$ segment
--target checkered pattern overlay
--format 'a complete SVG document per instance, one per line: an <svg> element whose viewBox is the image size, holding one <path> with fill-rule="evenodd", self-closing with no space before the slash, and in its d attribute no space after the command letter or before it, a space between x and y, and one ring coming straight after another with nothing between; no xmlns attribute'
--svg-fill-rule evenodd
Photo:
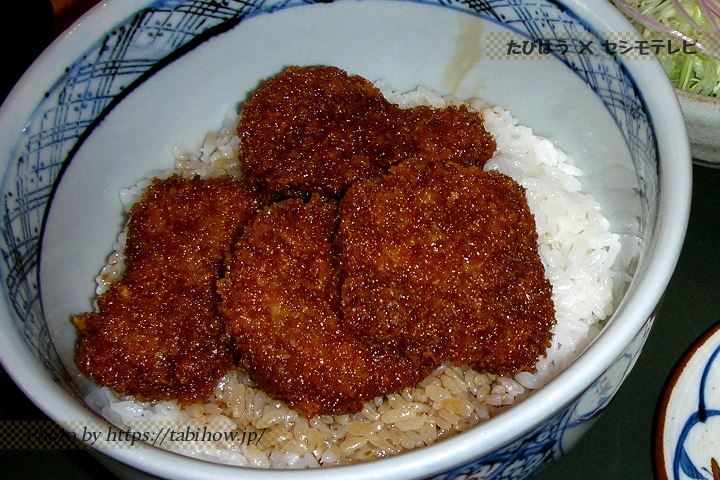
<svg viewBox="0 0 720 480"><path fill-rule="evenodd" d="M282 429L271 429L239 428L231 422L187 422L139 421L120 428L103 423L77 422L70 422L63 427L50 420L0 420L0 450L62 450L83 449L91 447L98 449L119 449L138 448L149 445L175 450L187 450L225 448L229 445L234 445L239 448L268 448L282 441Z"/></svg>
<svg viewBox="0 0 720 480"><path fill-rule="evenodd" d="M73 435L69 434L57 424L49 420L2 420L0 424L0 450L65 450L86 448L88 447Z"/></svg>
<svg viewBox="0 0 720 480"><path fill-rule="evenodd" d="M576 62L587 56L599 57L605 61L611 60L613 56L617 55L629 60L650 60L655 58L659 53L681 51L679 47L666 40L646 40L638 34L633 32L611 34L600 40L586 32L575 37L545 36L541 39L532 39L511 31L504 31L488 33L482 41L483 56L491 60L510 61L519 61L556 60L557 55L564 56ZM684 48L688 50L692 47L688 45Z"/></svg>

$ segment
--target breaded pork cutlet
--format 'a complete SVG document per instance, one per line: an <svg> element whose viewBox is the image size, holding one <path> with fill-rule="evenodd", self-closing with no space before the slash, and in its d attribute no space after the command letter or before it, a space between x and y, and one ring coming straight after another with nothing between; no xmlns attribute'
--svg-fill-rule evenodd
<svg viewBox="0 0 720 480"><path fill-rule="evenodd" d="M73 316L79 335L76 346L76 363L88 377L123 394L130 394L144 400L177 399L182 403L201 400L210 395L220 377L232 368L234 360L217 308L217 299L214 290L224 255L239 230L259 206L254 193L236 181L228 179L200 180L174 176L164 180L155 179L137 204L131 209L125 253L127 267L123 277L97 299L97 311Z"/></svg>
<svg viewBox="0 0 720 480"><path fill-rule="evenodd" d="M495 172L485 172L481 168L409 160L393 168L387 177L354 183L341 202L341 222L337 237L341 267L344 274L342 289L344 325L357 336L399 349L417 364L432 366L444 361L470 365L478 371L502 374L511 374L532 367L550 344L554 315L550 284L544 277L544 268L538 255L535 225L522 188L510 178Z"/></svg>
<svg viewBox="0 0 720 480"><path fill-rule="evenodd" d="M325 201L315 194L307 204L299 199L284 200L263 210L249 222L236 245L225 276L217 285L227 329L241 355L241 365L246 368L254 382L272 397L284 400L308 415L354 412L362 408L362 402L382 394L395 391L418 382L429 371L414 366L403 356L368 344L343 331L340 324L339 273L333 253L332 238L337 226L337 204L333 201Z"/></svg>
<svg viewBox="0 0 720 480"><path fill-rule="evenodd" d="M409 157L419 157L431 160L451 160L464 164L482 166L495 152L495 142L484 129L481 116L460 106L437 110L427 107L403 109L387 101L376 87L363 77L349 75L336 67L317 66L313 67L290 67L279 75L264 82L245 104L238 127L238 134L241 140L241 158L248 180L267 194L278 198L305 196L314 191L337 199L352 182L383 174L389 167Z"/></svg>

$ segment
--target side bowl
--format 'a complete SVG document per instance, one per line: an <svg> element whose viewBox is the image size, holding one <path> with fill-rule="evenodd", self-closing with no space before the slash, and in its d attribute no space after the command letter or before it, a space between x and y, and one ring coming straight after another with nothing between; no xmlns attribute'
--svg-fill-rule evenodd
<svg viewBox="0 0 720 480"><path fill-rule="evenodd" d="M710 97L676 90L685 119L693 157L694 161L702 165L715 168L720 168L720 142L715 134L720 126L720 98Z"/></svg>
<svg viewBox="0 0 720 480"><path fill-rule="evenodd" d="M603 411L638 358L653 321L653 313L679 256L690 206L691 160L681 112L658 63L579 51L582 44L600 46L604 38L633 28L609 3L542 0L507 2L420 1L416 2L373 1L318 3L305 1L209 2L199 0L105 1L69 29L25 74L0 111L0 137L3 203L0 277L3 294L0 354L4 367L30 398L52 418L79 437L86 425L109 425L85 405L75 379L78 374L72 360L74 332L68 315L88 308L92 282L122 222L117 191L169 162L171 145L195 139L218 124L223 114L265 78L289 64L333 64L372 79L384 79L396 89L411 89L421 84L439 92L465 97L481 95L491 103L502 105L540 134L554 138L588 174L584 183L609 211L620 229L624 211L636 212L643 240L633 279L614 315L591 346L564 372L525 401L484 424L435 445L384 460L318 471L285 472L295 477L364 478L377 475L389 478L422 477L524 478L562 456ZM191 459L144 444L131 449L109 449L101 452L150 474L171 478L231 478L239 469ZM574 49L521 59L508 50L508 41L553 42L560 38ZM248 478L273 477L274 471L242 470ZM480 56L466 54L482 48Z"/></svg>

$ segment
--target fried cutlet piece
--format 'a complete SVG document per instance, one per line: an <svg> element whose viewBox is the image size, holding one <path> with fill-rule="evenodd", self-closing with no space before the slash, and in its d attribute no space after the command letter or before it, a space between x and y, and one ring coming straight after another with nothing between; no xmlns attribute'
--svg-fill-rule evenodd
<svg viewBox="0 0 720 480"><path fill-rule="evenodd" d="M99 312L76 315L73 319L79 334L75 352L76 364L89 378L122 394L132 395L142 400L162 400L177 399L183 404L206 399L212 392L220 377L233 367L233 357L224 335L215 304L206 289L194 287L177 278L168 278L160 271L150 268L143 268L115 284L98 299Z"/></svg>
<svg viewBox="0 0 720 480"><path fill-rule="evenodd" d="M535 225L522 188L510 178L495 172L484 172L481 168L409 160L393 168L387 176L353 184L340 204L341 222L336 240L343 274L342 296L344 325L357 336L399 349L416 363L433 365L443 361L470 365L479 371L501 374L511 374L532 367L550 344L554 313L550 284L544 277L544 268L538 255Z"/></svg>
<svg viewBox="0 0 720 480"><path fill-rule="evenodd" d="M217 307L218 300L214 289L224 255L237 233L259 206L254 192L232 179L190 180L174 176L164 180L155 179L139 201L131 210L125 251L127 267L123 277L97 299L97 311L73 316L78 333L75 355L77 366L91 379L120 393L132 395L144 400L178 399L182 404L200 400L210 395L220 377L232 368L234 359Z"/></svg>
<svg viewBox="0 0 720 480"><path fill-rule="evenodd" d="M225 278L218 282L218 291L222 299L221 310L225 317L226 327L241 355L241 362L255 382L268 394L304 411L306 415L353 412L362 408L363 401L414 384L429 372L416 367L401 355L363 342L344 331L340 326L339 275L331 241L337 226L337 204L333 201L324 201L314 194L307 204L299 199L285 200L262 210L245 228L228 265Z"/></svg>
<svg viewBox="0 0 720 480"><path fill-rule="evenodd" d="M303 196L317 191L327 196L339 197L352 182L383 174L390 166L412 156L435 160L452 160L465 164L482 166L495 152L495 142L484 129L481 116L461 106L437 110L427 107L403 109L387 101L376 87L360 76L351 76L336 67L317 66L313 67L290 67L278 76L264 82L244 105L238 131L241 141L241 160L249 181L267 194L278 197Z"/></svg>

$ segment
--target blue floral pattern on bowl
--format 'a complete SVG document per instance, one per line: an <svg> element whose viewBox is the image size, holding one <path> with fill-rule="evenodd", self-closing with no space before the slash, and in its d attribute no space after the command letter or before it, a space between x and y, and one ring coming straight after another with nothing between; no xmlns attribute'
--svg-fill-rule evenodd
<svg viewBox="0 0 720 480"><path fill-rule="evenodd" d="M539 426L498 450L456 470L434 477L436 480L447 479L482 479L486 480L507 479L522 479L534 475L563 456L592 424L606 408L637 360L655 319L651 317L630 344L621 357L607 370L584 392L556 414Z"/></svg>
<svg viewBox="0 0 720 480"><path fill-rule="evenodd" d="M720 416L720 410L707 408L708 402L708 393L715 389L708 389L708 378L709 374L720 354L720 345L712 353L705 364L700 376L699 393L699 401L696 409L684 422L681 434L677 440L673 462L673 478L680 478L680 472L693 479L705 479L706 475L702 473L703 471L711 473L706 466L700 466L695 464L688 451L691 447L688 441L693 429L698 428L714 417Z"/></svg>
<svg viewBox="0 0 720 480"><path fill-rule="evenodd" d="M245 0L241 1L177 0L159 0L117 25L70 65L35 107L3 177L1 238L3 291L14 312L13 320L30 348L53 375L57 382L73 388L51 340L43 309L39 270L44 224L56 188L75 153L98 124L134 89L175 60L210 38L235 27L245 19L315 2L311 0ZM587 409L585 396L580 396L544 424L503 448L441 478L522 478L562 454L573 431L597 416L618 388L624 375L634 362L650 326L649 321L622 358L599 380L586 391L588 398L595 398L595 390L602 389L601 402ZM641 196L649 211L655 199L657 160L653 130L634 82L617 57L554 52L555 56L587 83L606 107L625 139L638 175L646 189ZM531 40L595 38L598 43L603 39L560 2L549 0L524 1L510 0L419 0L415 3L454 10L481 17ZM613 373L615 368L625 369L620 377Z"/></svg>
<svg viewBox="0 0 720 480"><path fill-rule="evenodd" d="M720 326L716 326L697 340L679 363L669 381L659 409L656 443L656 467L659 478L678 480L707 480L716 478L720 471L720 455L718 451L720 427L720 404L716 395L720 381Z"/></svg>

